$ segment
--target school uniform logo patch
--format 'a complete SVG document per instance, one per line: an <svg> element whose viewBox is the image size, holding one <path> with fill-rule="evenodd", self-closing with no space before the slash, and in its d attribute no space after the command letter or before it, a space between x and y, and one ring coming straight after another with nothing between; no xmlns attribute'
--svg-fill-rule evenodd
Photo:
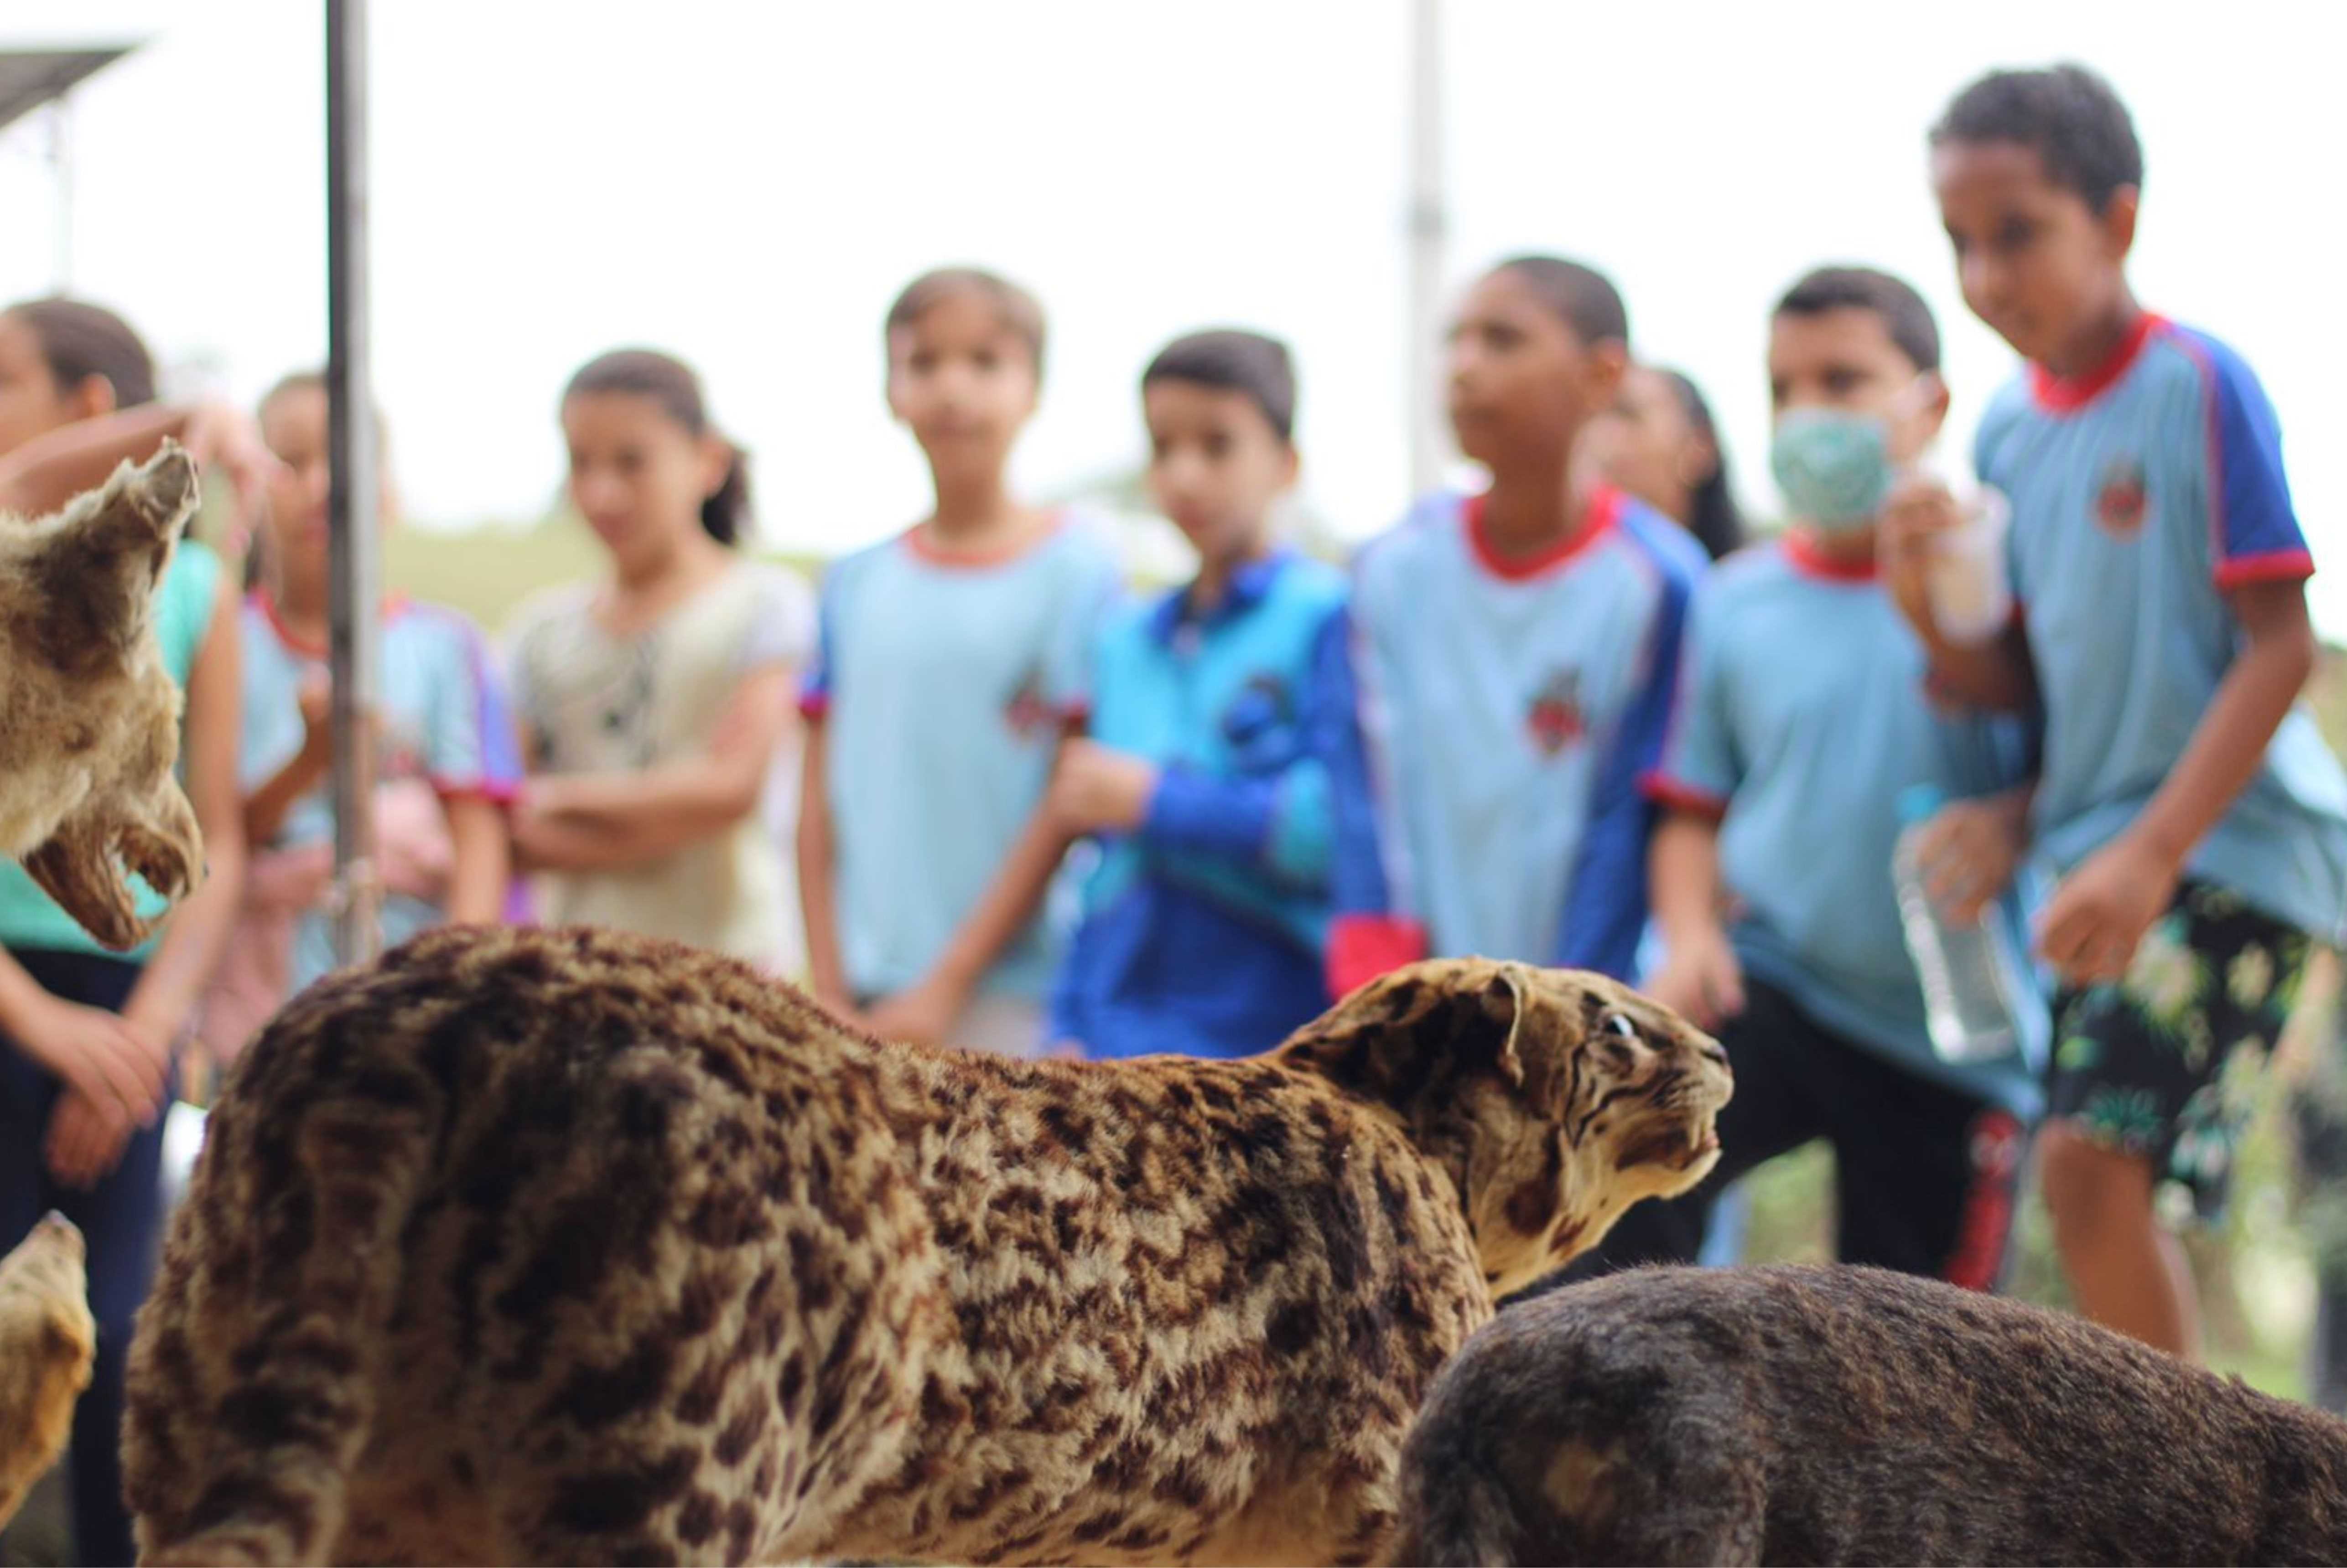
<svg viewBox="0 0 2347 1568"><path fill-rule="evenodd" d="M1562 670L1553 673L1535 693L1527 714L1527 728L1534 747L1545 756L1553 756L1583 736L1585 727L1578 695L1578 671Z"/></svg>
<svg viewBox="0 0 2347 1568"><path fill-rule="evenodd" d="M1230 701L1223 714L1220 728L1234 765L1243 773L1272 772L1290 763L1301 748L1295 702L1288 685L1276 674L1263 672L1251 677Z"/></svg>
<svg viewBox="0 0 2347 1568"><path fill-rule="evenodd" d="M2140 529L2147 513L2147 482L2142 464L2131 456L2113 459L2104 469L2095 502L2096 520L2106 532L2122 538L2134 536Z"/></svg>
<svg viewBox="0 0 2347 1568"><path fill-rule="evenodd" d="M1022 738L1030 738L1051 727L1054 716L1052 708L1045 695L1040 669L1030 670L1013 693L1004 708L1005 720L1012 731Z"/></svg>

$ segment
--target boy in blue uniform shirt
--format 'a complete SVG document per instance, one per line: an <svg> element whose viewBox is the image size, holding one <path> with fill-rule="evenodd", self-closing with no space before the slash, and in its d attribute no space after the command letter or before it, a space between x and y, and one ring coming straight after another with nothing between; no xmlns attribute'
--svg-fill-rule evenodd
<svg viewBox="0 0 2347 1568"><path fill-rule="evenodd" d="M1795 284L1775 309L1768 351L1776 473L1795 522L1784 535L1730 557L1697 590L1690 615L1682 688L1665 757L1646 789L1669 812L1653 840L1651 887L1665 958L1646 989L1719 1035L1737 1074L1737 1094L1721 1118L1722 1162L1694 1195L1632 1209L1575 1277L1630 1262L1692 1260L1717 1193L1752 1167L1822 1136L1836 1155L1840 1258L1990 1288L1999 1278L2026 1124L2038 1100L2025 1056L1959 1066L1933 1051L1918 976L1902 938L1891 867L1902 791L1923 785L1957 800L1926 828L1925 859L1956 919L1988 911L2018 947L2019 911L2004 894L2019 851L2031 738L2019 720L1937 712L1919 701L1924 652L1876 578L1876 517L1897 470L1914 463L1938 432L1947 407L1937 328L1923 300L1906 283L1872 269L1819 269ZM2018 1037L2042 1056L2045 1019L2038 997L2014 997Z"/></svg>
<svg viewBox="0 0 2347 1568"><path fill-rule="evenodd" d="M1924 587L1924 555L1955 512L1943 490L1916 484L1890 509L1894 581L1943 692L1983 707L2042 704L2046 738L2033 830L2059 881L2037 923L2037 948L2061 978L2040 1172L2066 1276L2082 1311L2106 1324L2188 1356L2198 1344L2183 1251L2154 1219L2155 1187L2169 1178L2191 1189L2204 1216L2220 1207L2256 1068L2278 1033L2311 942L2335 941L2347 892L2347 782L2296 699L2315 656L2301 585L2313 567L2290 501L2273 412L2249 367L2225 344L2145 312L2126 282L2143 160L2128 113L2106 83L2079 67L1993 73L1959 94L1932 133L1932 178L1968 305L2030 362L1983 418L1975 467L2012 501L2008 568L2021 609L2008 634L1981 646L1956 645L1939 632Z"/></svg>
<svg viewBox="0 0 2347 1568"><path fill-rule="evenodd" d="M1331 840L1329 759L1352 713L1342 658L1342 575L1273 544L1271 508L1296 478L1294 374L1284 345L1253 333L1223 330L1183 337L1147 367L1141 386L1151 443L1150 481L1159 504L1199 553L1194 580L1120 616L1104 631L1092 661L1090 736L1064 747L1045 808L1065 834L1098 836L1102 857L1082 888L1083 912L1052 993L1049 1030L1059 1049L1104 1057L1170 1053L1226 1056L1262 1051L1320 1013Z"/></svg>
<svg viewBox="0 0 2347 1568"><path fill-rule="evenodd" d="M1592 969L1628 979L1646 918L1645 850L1655 814L1635 783L1658 756L1675 681L1685 602L1705 560L1686 532L1615 489L1578 484L1572 458L1580 430L1612 403L1627 361L1627 318L1619 294L1603 276L1573 262L1536 255L1502 262L1471 289L1452 329L1448 403L1460 451L1490 470L1491 484L1481 495L1432 494L1360 555L1354 573L1353 639L1364 744L1340 770L1330 985L1338 993L1426 953L1471 954Z"/></svg>

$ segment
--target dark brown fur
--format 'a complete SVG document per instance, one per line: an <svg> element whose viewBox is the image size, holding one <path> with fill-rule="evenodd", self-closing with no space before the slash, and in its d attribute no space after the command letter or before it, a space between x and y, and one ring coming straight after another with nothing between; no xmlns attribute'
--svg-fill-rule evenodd
<svg viewBox="0 0 2347 1568"><path fill-rule="evenodd" d="M1436 1369L1511 1288L1594 1241L1631 1200L1684 1189L1717 1158L1710 1124L1729 1086L1723 1054L1674 1015L1600 977L1471 961L1418 965L1364 989L1266 1059L1028 1064L874 1043L741 965L675 946L572 931L434 934L298 998L259 1040L225 1090L132 1351L125 1474L149 1561L747 1562L835 1555L963 1562L1368 1561L1383 1545L1401 1435Z"/></svg>
<svg viewBox="0 0 2347 1568"><path fill-rule="evenodd" d="M0 854L20 859L33 879L97 941L120 952L138 945L155 923L138 915L124 873L135 870L159 893L176 900L201 879L201 831L174 774L179 742L180 692L167 672L154 632L152 603L181 531L200 501L195 464L178 444L169 442L142 467L123 463L102 489L85 494L54 516L31 521L0 514Z"/></svg>
<svg viewBox="0 0 2347 1568"><path fill-rule="evenodd" d="M2347 1563L2347 1421L2267 1396L2071 1316L1871 1268L1634 1269L1512 1308L1472 1339L1438 1380L1404 1452L1402 1525L1391 1561L1413 1564L1578 1563Z"/></svg>

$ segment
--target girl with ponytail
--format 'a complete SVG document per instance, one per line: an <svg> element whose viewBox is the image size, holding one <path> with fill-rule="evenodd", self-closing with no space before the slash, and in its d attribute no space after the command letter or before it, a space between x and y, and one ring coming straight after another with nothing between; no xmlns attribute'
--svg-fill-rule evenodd
<svg viewBox="0 0 2347 1568"><path fill-rule="evenodd" d="M742 558L736 551L750 527L746 456L713 427L695 372L665 353L634 348L600 355L573 375L560 402L571 501L610 559L609 578L553 590L523 607L512 640L512 681L529 779L513 821L518 860L531 878L537 914L550 922L594 924L671 938L771 966L790 966L796 940L784 871L760 817L770 766L794 721L793 690L815 639L812 594L795 576Z"/></svg>

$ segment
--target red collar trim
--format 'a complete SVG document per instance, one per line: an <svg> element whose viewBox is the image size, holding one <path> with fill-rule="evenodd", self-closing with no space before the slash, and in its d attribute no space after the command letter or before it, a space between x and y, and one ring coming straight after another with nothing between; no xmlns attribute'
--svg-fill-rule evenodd
<svg viewBox="0 0 2347 1568"><path fill-rule="evenodd" d="M1590 496L1583 514L1581 526L1566 538L1531 556L1504 556L1495 549L1486 532L1486 495L1480 494L1466 498L1460 510L1473 555L1485 571L1505 581L1523 581L1542 575L1571 561L1611 531L1620 520L1625 499L1623 492L1611 487L1599 487Z"/></svg>
<svg viewBox="0 0 2347 1568"><path fill-rule="evenodd" d="M1876 559L1849 560L1828 555L1807 528L1793 528L1781 535L1781 550L1794 568L1803 575L1839 583L1860 583L1875 581L1879 574Z"/></svg>
<svg viewBox="0 0 2347 1568"><path fill-rule="evenodd" d="M2123 377L2155 331L2165 324L2164 319L2149 311L2140 311L2117 348L2092 371L2076 377L2060 377L2033 361L2028 367L2030 391L2034 401L2047 412L2066 412L2080 410Z"/></svg>
<svg viewBox="0 0 2347 1568"><path fill-rule="evenodd" d="M1044 526L1030 537L995 551L968 554L941 548L924 535L923 524L915 524L900 536L905 546L925 563L952 570L983 570L1001 566L1021 558L1057 535L1065 521L1065 513L1054 513Z"/></svg>
<svg viewBox="0 0 2347 1568"><path fill-rule="evenodd" d="M315 643L296 634L283 619L273 596L264 587L254 587L249 596L250 602L261 610L274 636L288 649L305 657L325 660L331 653L325 643ZM379 613L383 621L387 623L409 608L409 597L401 592L391 592L383 596Z"/></svg>

